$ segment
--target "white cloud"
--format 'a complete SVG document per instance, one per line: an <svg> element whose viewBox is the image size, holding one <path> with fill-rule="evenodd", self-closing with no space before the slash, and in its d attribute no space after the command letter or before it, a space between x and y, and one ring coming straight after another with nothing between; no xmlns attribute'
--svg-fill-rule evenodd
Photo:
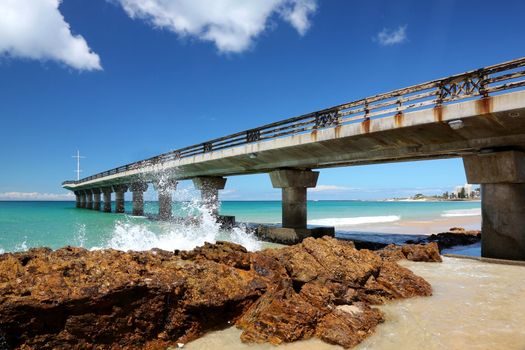
<svg viewBox="0 0 525 350"><path fill-rule="evenodd" d="M284 20L288 22L302 35L310 28L310 17L317 9L317 0L108 0L119 3L131 18L144 20L156 27L166 29L176 33L181 37L194 37L201 40L213 42L221 52L241 52L249 48L255 38L267 28L269 19L274 14L279 14Z"/></svg>
<svg viewBox="0 0 525 350"><path fill-rule="evenodd" d="M385 46L389 46L402 43L407 40L407 35L406 31L407 27L405 24L404 26L400 26L394 30L390 30L386 28L381 31L377 35L374 39L376 41L381 45Z"/></svg>
<svg viewBox="0 0 525 350"><path fill-rule="evenodd" d="M19 200L36 201L53 201L70 200L74 200L75 198L74 194L71 192L62 193L58 194L54 193L27 192L4 192L0 194L0 200L15 200L21 201Z"/></svg>
<svg viewBox="0 0 525 350"><path fill-rule="evenodd" d="M83 37L79 35L73 35L68 24L60 12L59 7L61 0L0 0L0 55L11 57L24 58L39 60L56 60L79 70L96 70L101 69L99 56L91 50Z"/></svg>
<svg viewBox="0 0 525 350"><path fill-rule="evenodd" d="M309 191L312 192L319 192L338 191L343 191L358 190L353 188L348 187L333 185L319 185L314 188L310 188Z"/></svg>

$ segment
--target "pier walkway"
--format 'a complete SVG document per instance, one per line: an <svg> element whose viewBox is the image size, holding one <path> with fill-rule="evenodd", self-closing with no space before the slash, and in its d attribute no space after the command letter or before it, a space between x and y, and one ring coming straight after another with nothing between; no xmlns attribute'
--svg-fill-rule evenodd
<svg viewBox="0 0 525 350"><path fill-rule="evenodd" d="M315 187L319 173L316 169L378 163L459 157L463 158L468 182L482 184L482 253L484 257L525 260L525 57L492 66L361 99L175 150L99 173L76 181L65 181L62 186L76 193L77 207L101 210L101 195L105 212L111 211L111 194L115 194L116 212L124 212L124 193L129 190L133 193L133 215L143 215L143 193L151 183L159 193L159 216L166 219L171 216L171 191L176 189L177 181L192 179L197 189L201 190L204 202L212 208L217 208L218 191L225 188L226 176L260 173L269 173L273 187L282 189L283 211L283 228L272 233L276 235L295 235L300 238L312 233L306 226L306 210L307 188Z"/></svg>

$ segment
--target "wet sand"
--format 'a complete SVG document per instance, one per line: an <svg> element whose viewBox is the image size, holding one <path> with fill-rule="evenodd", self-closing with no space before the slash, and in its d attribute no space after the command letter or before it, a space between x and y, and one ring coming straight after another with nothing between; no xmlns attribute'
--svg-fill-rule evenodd
<svg viewBox="0 0 525 350"><path fill-rule="evenodd" d="M525 349L525 267L491 264L472 260L449 258L445 257L443 263L432 263L402 262L402 264L429 281L434 288L434 295L430 297L409 299L390 303L379 307L385 312L386 322L379 326L374 334L354 349L363 350L379 350L462 349L488 349L521 350ZM228 329L211 333L187 345L183 348L198 350L226 349L237 350L268 350L272 349L303 350L343 349L317 340L310 340L287 344L276 347L268 344L243 344L239 339L240 331L233 327Z"/></svg>
<svg viewBox="0 0 525 350"><path fill-rule="evenodd" d="M394 222L373 224L355 225L346 225L336 226L336 231L352 232L356 231L363 232L390 233L421 235L428 235L447 231L452 227L462 227L469 230L479 230L481 227L481 216L466 216L462 217L446 217L429 220L416 221L402 220Z"/></svg>

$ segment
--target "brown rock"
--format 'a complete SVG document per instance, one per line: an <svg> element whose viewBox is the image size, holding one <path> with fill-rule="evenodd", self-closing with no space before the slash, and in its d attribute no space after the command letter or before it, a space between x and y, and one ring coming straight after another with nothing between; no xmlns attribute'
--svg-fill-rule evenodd
<svg viewBox="0 0 525 350"><path fill-rule="evenodd" d="M383 249L375 252L385 260L390 261L397 261L403 259L414 261L429 262L442 262L438 245L434 242L430 243L424 244L407 244L399 246L393 244L389 245Z"/></svg>
<svg viewBox="0 0 525 350"><path fill-rule="evenodd" d="M352 243L325 237L319 239L307 238L300 244L280 249L251 253L239 245L223 242L208 244L188 252L168 252L156 249L148 252L123 252L112 250L87 251L81 248L68 247L54 251L43 248L30 250L26 252L0 255L0 349L162 349L195 339L207 331L235 324L243 330L241 340L249 342L267 342L278 344L316 336L328 342L348 347L358 344L383 320L381 311L368 305L398 298L431 295L431 289L427 282L393 262L383 261L379 255L367 250L357 250ZM403 255L418 258L427 249L415 248L407 252L400 250Z"/></svg>
<svg viewBox="0 0 525 350"><path fill-rule="evenodd" d="M444 249L453 247L454 246L470 245L481 241L481 230L467 230L463 228L459 227L453 227L449 229L449 231L431 235L423 239L415 241L407 241L407 243L412 243L421 244L431 242L436 242L438 245L440 251Z"/></svg>

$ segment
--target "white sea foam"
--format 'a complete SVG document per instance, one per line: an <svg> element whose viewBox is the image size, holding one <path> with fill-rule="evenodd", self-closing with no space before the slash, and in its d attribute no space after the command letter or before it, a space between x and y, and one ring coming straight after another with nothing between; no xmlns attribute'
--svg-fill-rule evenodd
<svg viewBox="0 0 525 350"><path fill-rule="evenodd" d="M15 252L23 251L27 251L28 250L27 241L27 237L25 237L24 241L16 245L14 249Z"/></svg>
<svg viewBox="0 0 525 350"><path fill-rule="evenodd" d="M481 214L481 209L479 208L474 208L472 209L451 210L444 211L441 215L443 217L455 217L474 216L480 216Z"/></svg>
<svg viewBox="0 0 525 350"><path fill-rule="evenodd" d="M154 248L158 248L166 250L190 250L207 242L214 243L218 240L227 240L239 244L252 251L261 249L261 242L257 240L253 234L249 233L243 228L234 228L227 231L221 230L219 225L208 210L196 202L191 202L188 206L190 210L197 210L201 219L192 224L187 223L167 222L161 222L153 223L145 221L140 223L135 220L123 220L117 221L111 236L107 242L106 248L112 248L125 251L130 250L142 251Z"/></svg>
<svg viewBox="0 0 525 350"><path fill-rule="evenodd" d="M5 250L0 247L0 254L4 254L5 252Z"/></svg>
<svg viewBox="0 0 525 350"><path fill-rule="evenodd" d="M402 217L395 215L389 215L387 216L378 216L356 217L334 218L328 218L312 220L308 220L308 224L313 225L340 226L344 226L364 224L377 223L383 223L399 221Z"/></svg>

